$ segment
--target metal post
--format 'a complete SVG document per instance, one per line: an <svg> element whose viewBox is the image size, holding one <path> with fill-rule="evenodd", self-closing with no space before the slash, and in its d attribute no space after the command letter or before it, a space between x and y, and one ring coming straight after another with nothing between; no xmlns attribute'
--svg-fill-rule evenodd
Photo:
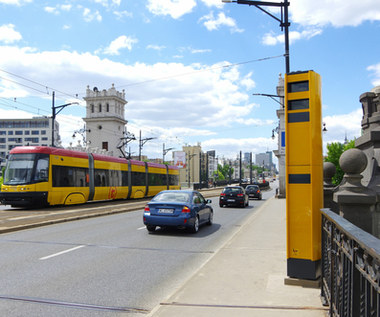
<svg viewBox="0 0 380 317"><path fill-rule="evenodd" d="M54 147L54 123L56 114L55 113L55 93L53 90L52 95L52 141L51 146Z"/></svg>
<svg viewBox="0 0 380 317"><path fill-rule="evenodd" d="M290 62L289 43L289 28L290 24L288 20L288 8L289 4L288 0L284 0L284 24L285 32L284 30L285 38L285 54L286 72L287 74L290 73Z"/></svg>

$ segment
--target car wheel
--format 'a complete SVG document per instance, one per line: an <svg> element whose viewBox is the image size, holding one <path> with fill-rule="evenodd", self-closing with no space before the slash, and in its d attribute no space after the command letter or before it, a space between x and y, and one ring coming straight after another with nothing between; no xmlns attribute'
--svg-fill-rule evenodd
<svg viewBox="0 0 380 317"><path fill-rule="evenodd" d="M154 232L156 228L156 226L152 225L147 225L146 227L149 232Z"/></svg>
<svg viewBox="0 0 380 317"><path fill-rule="evenodd" d="M193 226L191 228L191 232L196 233L198 232L199 228L199 220L198 216L196 216L194 222Z"/></svg>
<svg viewBox="0 0 380 317"><path fill-rule="evenodd" d="M220 203L219 205L222 209L224 206L224 205Z"/></svg>
<svg viewBox="0 0 380 317"><path fill-rule="evenodd" d="M206 223L211 226L213 223L213 212L211 212L209 218L208 222Z"/></svg>

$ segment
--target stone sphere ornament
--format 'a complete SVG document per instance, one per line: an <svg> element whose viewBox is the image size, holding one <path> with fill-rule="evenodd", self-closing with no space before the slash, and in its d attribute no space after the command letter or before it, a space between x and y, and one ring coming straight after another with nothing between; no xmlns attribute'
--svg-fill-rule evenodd
<svg viewBox="0 0 380 317"><path fill-rule="evenodd" d="M366 167L368 162L367 157L364 153L364 152L358 149L354 148L344 151L339 160L339 163L342 170L347 174L359 174L364 171Z"/></svg>

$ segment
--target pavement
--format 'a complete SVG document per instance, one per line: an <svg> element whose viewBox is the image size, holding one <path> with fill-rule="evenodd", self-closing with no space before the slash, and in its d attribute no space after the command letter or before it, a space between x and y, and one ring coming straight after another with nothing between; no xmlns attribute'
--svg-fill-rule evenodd
<svg viewBox="0 0 380 317"><path fill-rule="evenodd" d="M249 217L247 221L234 236L197 271L193 276L148 314L149 317L211 317L278 316L284 317L291 316L314 317L328 315L328 309L322 305L320 297L320 288L316 287L315 283L307 283L307 281L296 281L288 279L286 275L287 268L286 255L286 200L272 197L263 204Z"/></svg>

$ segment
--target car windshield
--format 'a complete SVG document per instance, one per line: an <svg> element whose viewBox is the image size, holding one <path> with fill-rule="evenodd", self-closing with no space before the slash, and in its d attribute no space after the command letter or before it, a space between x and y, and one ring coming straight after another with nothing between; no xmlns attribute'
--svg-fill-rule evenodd
<svg viewBox="0 0 380 317"><path fill-rule="evenodd" d="M227 194L236 193L241 193L242 191L242 189L241 188L233 187L227 187L229 188L225 188L223 192Z"/></svg>
<svg viewBox="0 0 380 317"><path fill-rule="evenodd" d="M255 190L259 189L258 186L253 185L251 186L247 186L247 188L245 189L250 190Z"/></svg>
<svg viewBox="0 0 380 317"><path fill-rule="evenodd" d="M153 201L159 202L163 201L168 202L181 202L186 203L190 201L190 195L189 193L175 192L162 192L155 196L152 200Z"/></svg>
<svg viewBox="0 0 380 317"><path fill-rule="evenodd" d="M35 154L14 154L9 157L6 168L4 178L4 185L16 185L27 184L45 181L48 181L49 159L49 155Z"/></svg>

